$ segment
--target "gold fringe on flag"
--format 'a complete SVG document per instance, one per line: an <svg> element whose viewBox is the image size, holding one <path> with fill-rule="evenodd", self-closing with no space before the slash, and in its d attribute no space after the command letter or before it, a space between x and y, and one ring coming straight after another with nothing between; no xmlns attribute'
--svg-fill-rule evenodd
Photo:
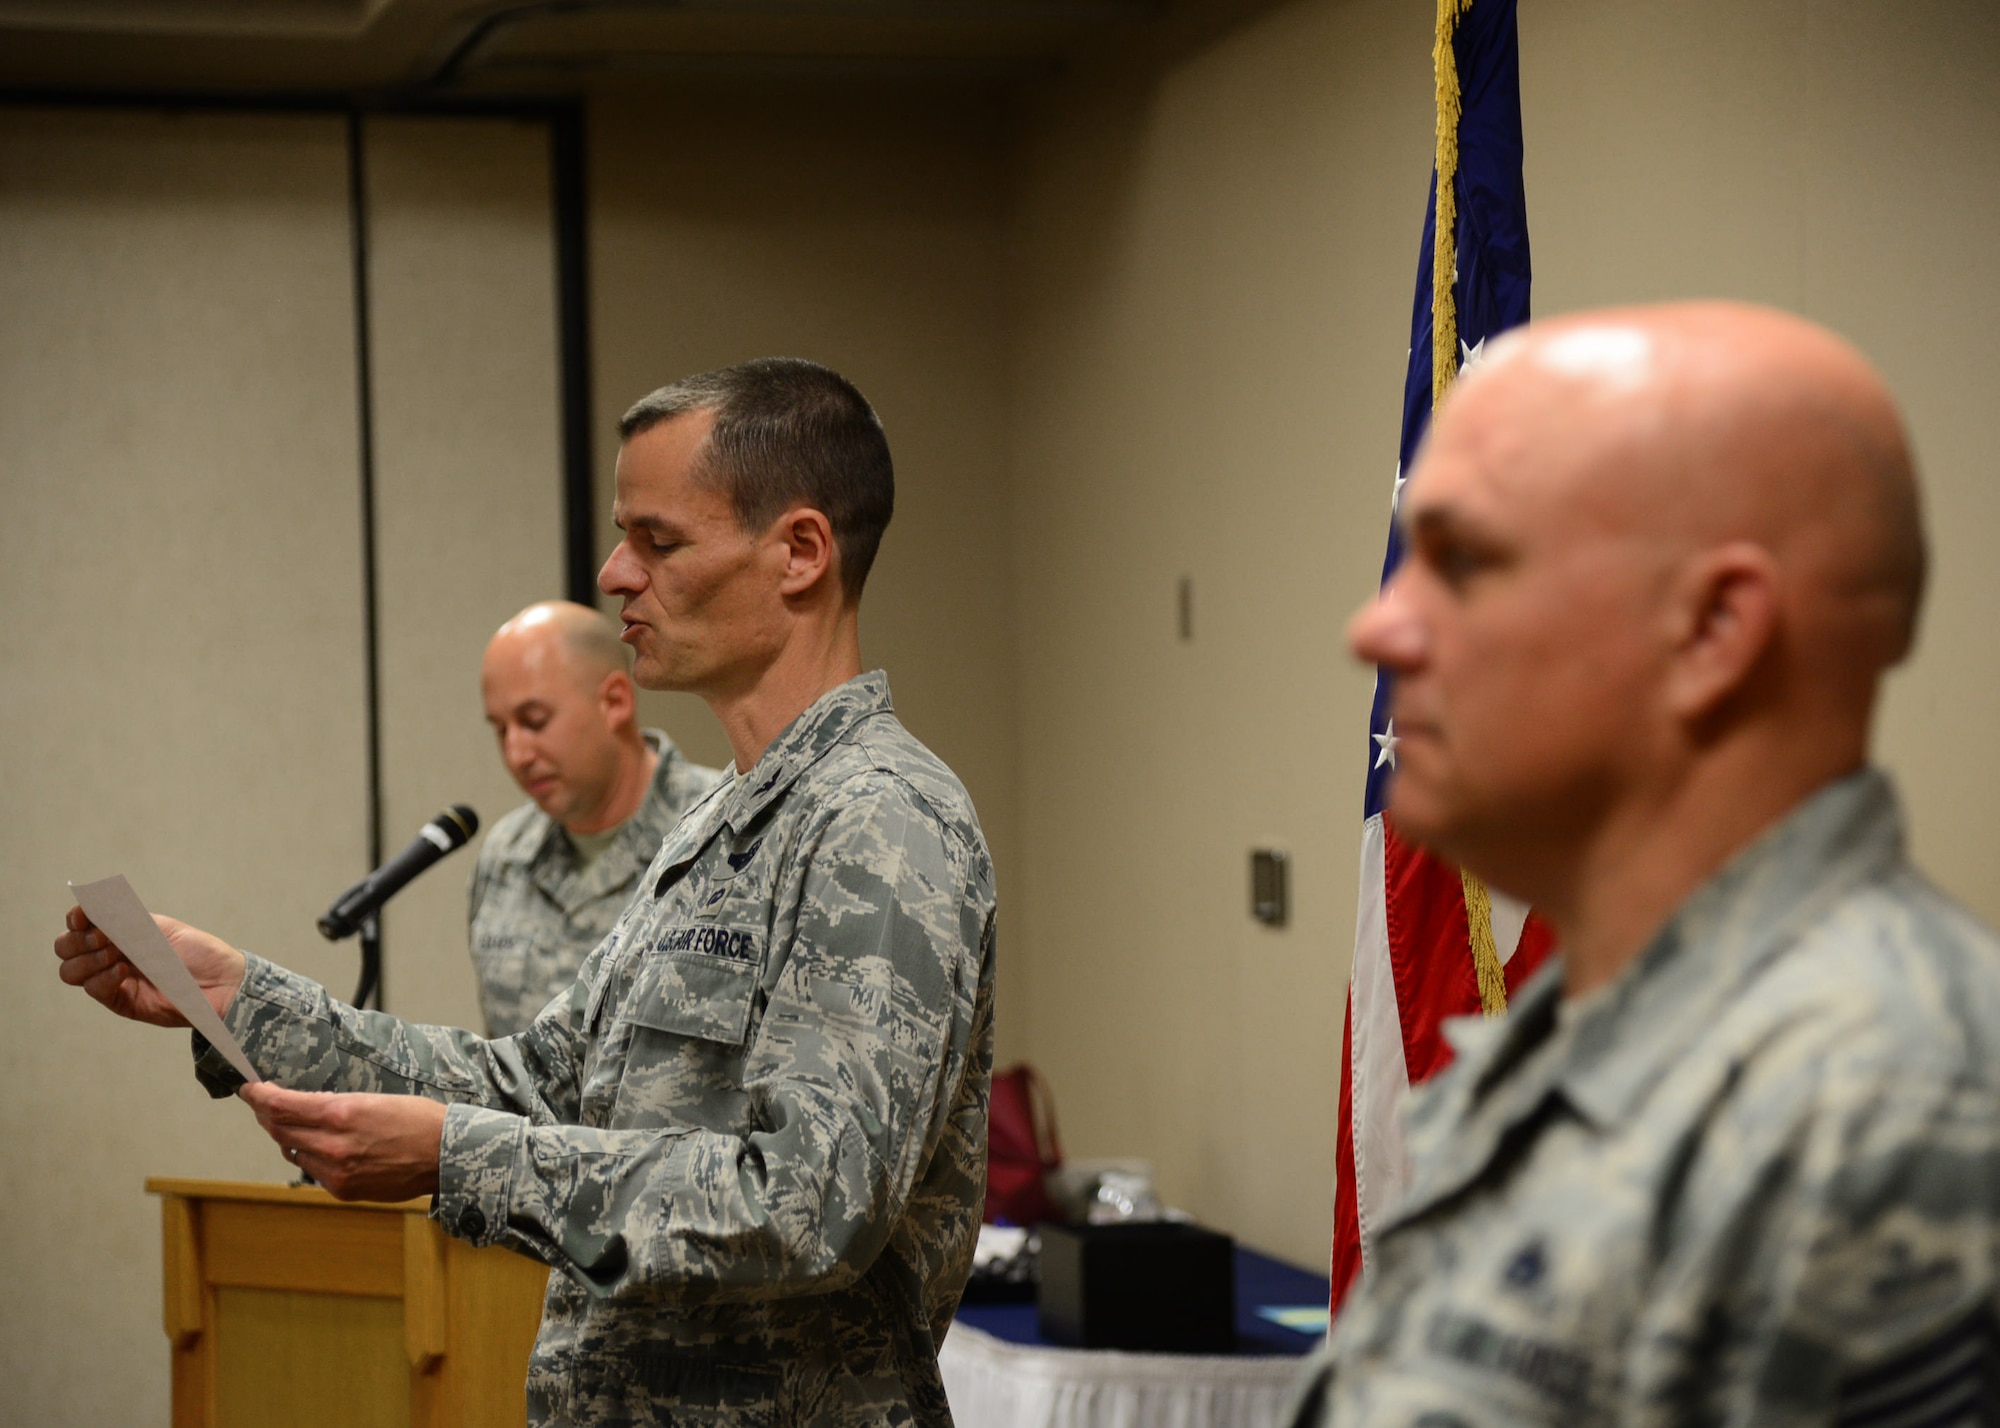
<svg viewBox="0 0 2000 1428"><path fill-rule="evenodd" d="M1482 1010L1486 1016L1500 1016L1507 1009L1507 994L1503 968L1498 956L1491 915L1491 895L1483 881L1473 874L1461 869L1463 892L1468 916L1469 938Z"/></svg>
<svg viewBox="0 0 2000 1428"><path fill-rule="evenodd" d="M1435 229L1433 255L1433 408L1440 402L1459 371L1459 349L1454 288L1457 274L1457 225L1455 183L1458 155L1458 132L1463 109L1453 42L1459 18L1470 8L1474 0L1437 0L1437 17L1433 52L1437 107ZM1475 874L1461 870L1471 955L1484 1015L1501 1016L1508 1006L1505 980L1492 925L1490 891Z"/></svg>
<svg viewBox="0 0 2000 1428"><path fill-rule="evenodd" d="M1470 7L1473 0L1438 0L1433 56L1436 93L1436 193L1433 267L1433 406L1442 399L1457 373L1459 353L1454 288L1457 271L1457 235L1455 181L1458 157L1458 131L1462 113L1461 94L1453 43L1458 20Z"/></svg>

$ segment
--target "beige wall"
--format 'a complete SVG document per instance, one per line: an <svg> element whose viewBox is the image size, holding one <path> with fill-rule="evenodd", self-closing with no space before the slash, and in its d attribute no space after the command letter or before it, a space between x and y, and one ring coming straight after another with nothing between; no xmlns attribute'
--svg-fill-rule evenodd
<svg viewBox="0 0 2000 1428"><path fill-rule="evenodd" d="M242 1106L203 1098L189 1076L185 1037L119 1026L55 980L47 949L65 905L62 881L124 870L148 900L351 994L359 963L354 942L328 947L311 928L333 892L367 869L360 515L345 141L340 120L0 111L0 548L4 786L16 811L0 840L0 929L20 954L18 986L0 1004L6 1227L0 1237L0 1418L49 1424L165 1421L165 1342L159 1326L157 1211L140 1186L154 1174L284 1180L286 1170ZM392 852L447 801L471 801L491 819L519 800L481 723L476 667L485 636L520 605L562 589L553 261L544 126L426 120L373 120L369 133L386 832ZM387 918L390 1006L422 1018L477 1024L464 932L467 854L400 897Z"/></svg>
<svg viewBox="0 0 2000 1428"><path fill-rule="evenodd" d="M1374 582L1394 468L1402 357L1428 162L1427 18L1417 6L1311 5L1285 9L1163 70L1082 78L1037 116L1022 195L1015 442L1015 575L1021 632L1023 902L1013 920L1029 961L1028 1046L1053 1083L1071 1155L1149 1157L1168 1197L1249 1241L1312 1265L1327 1252L1341 1001L1351 935L1368 678L1338 654L1340 619ZM1271 843L1292 853L1292 924L1266 929L1248 917L1248 851ZM1193 580L1193 641L1176 639L1176 581Z"/></svg>
<svg viewBox="0 0 2000 1428"><path fill-rule="evenodd" d="M258 947L295 949L294 966L345 981L351 957L320 945L309 922L334 870L365 856L359 542L344 149L336 120L3 111L0 115L0 594L0 778L10 813L0 828L0 941L9 951L0 1011L0 1284L0 1419L56 1426L166 1421L166 1342L160 1326L158 1211L141 1189L147 1174L282 1179L281 1166L243 1105L210 1102L190 1080L187 1037L117 1023L57 981L49 948L67 903L64 883L123 871L154 904Z"/></svg>
<svg viewBox="0 0 2000 1428"><path fill-rule="evenodd" d="M1170 1197L1254 1243L1315 1263L1327 1245L1340 1016L1351 941L1368 680L1339 654L1341 619L1373 586L1384 534L1411 289L1429 165L1429 6L1376 0L1300 0L1165 61L1082 72L1035 106L1021 184L1013 425L1014 577L1020 635L1020 834L1012 949L1027 958L1026 1046L1053 1079L1072 1155L1150 1155ZM1903 395L1927 469L1938 572L1922 654L1893 687L1880 746L1910 795L1919 857L1957 895L1999 919L2000 763L1988 734L2000 721L1992 611L2000 606L2000 498L1987 470L2000 433L1984 387L2000 294L1988 270L2000 216L2000 12L1983 3L1746 5L1733 0L1522 0L1523 88L1538 312L1638 298L1718 294L1769 300L1833 323L1875 356ZM1294 852L1296 920L1279 933L1253 925L1245 909L1247 849L1268 839ZM1195 640L1174 640L1174 582L1194 579Z"/></svg>

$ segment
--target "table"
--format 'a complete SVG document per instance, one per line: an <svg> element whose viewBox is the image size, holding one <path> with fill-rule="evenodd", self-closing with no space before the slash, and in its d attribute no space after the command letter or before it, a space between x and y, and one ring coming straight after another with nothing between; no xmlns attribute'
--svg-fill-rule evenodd
<svg viewBox="0 0 2000 1428"><path fill-rule="evenodd" d="M1326 1304L1328 1279L1238 1246L1235 1252L1238 1351L1229 1356L1200 1356L1071 1349L1048 1344L1039 1337L1035 1305L963 1305L940 1350L939 1364L957 1428L1277 1428L1303 1357L1317 1345L1317 1335L1284 1329L1258 1316L1258 1307Z"/></svg>

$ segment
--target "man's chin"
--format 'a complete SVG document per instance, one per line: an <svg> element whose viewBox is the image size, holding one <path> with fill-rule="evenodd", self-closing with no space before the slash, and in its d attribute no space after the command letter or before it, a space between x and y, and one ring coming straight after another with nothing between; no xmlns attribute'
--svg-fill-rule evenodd
<svg viewBox="0 0 2000 1428"><path fill-rule="evenodd" d="M649 691L693 694L706 699L720 691L737 687L734 676L740 673L741 665L714 662L702 652L682 650L670 661L642 654L635 659L631 673L635 684Z"/></svg>
<svg viewBox="0 0 2000 1428"><path fill-rule="evenodd" d="M538 791L534 787L522 786L521 791L541 812L559 821L563 813L567 811L560 784L551 784Z"/></svg>
<svg viewBox="0 0 2000 1428"><path fill-rule="evenodd" d="M650 692L669 693L698 692L690 682L656 666L635 666L632 672L633 681L637 686Z"/></svg>
<svg viewBox="0 0 2000 1428"><path fill-rule="evenodd" d="M688 692L689 686L685 671L666 661L643 650L637 650L630 673L634 682L641 688L655 692Z"/></svg>
<svg viewBox="0 0 2000 1428"><path fill-rule="evenodd" d="M1387 812L1398 833L1404 840L1456 861L1456 855L1450 850L1455 822L1444 802L1418 789L1409 788L1400 777L1393 787Z"/></svg>
<svg viewBox="0 0 2000 1428"><path fill-rule="evenodd" d="M1392 796L1387 813L1399 837L1496 886L1519 897L1513 886L1519 839L1511 824L1474 816L1472 810L1418 797L1404 797L1400 793Z"/></svg>

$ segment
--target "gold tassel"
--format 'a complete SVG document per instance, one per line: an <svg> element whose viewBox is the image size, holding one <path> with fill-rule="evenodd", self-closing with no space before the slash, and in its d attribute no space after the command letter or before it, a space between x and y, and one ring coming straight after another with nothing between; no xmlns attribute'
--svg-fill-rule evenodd
<svg viewBox="0 0 2000 1428"><path fill-rule="evenodd" d="M1507 1010L1507 994L1503 967L1499 957L1492 923L1490 891L1476 875L1461 869L1463 893L1468 916L1469 939L1482 1010L1486 1016L1499 1016Z"/></svg>
<svg viewBox="0 0 2000 1428"><path fill-rule="evenodd" d="M1459 17L1469 9L1473 0L1438 0L1433 56L1436 94L1436 193L1433 259L1433 406L1441 400L1458 372L1458 342L1454 291L1457 249L1455 180L1458 157L1458 131L1462 113L1459 77L1457 73L1453 40Z"/></svg>
<svg viewBox="0 0 2000 1428"><path fill-rule="evenodd" d="M1474 0L1437 0L1437 18L1433 53L1437 104L1435 229L1433 259L1433 408L1441 401L1458 372L1459 349L1454 290L1456 277L1457 233L1455 184L1462 103L1453 42L1458 20L1469 9ZM1487 1016L1500 1016L1507 1008L1506 986L1492 925L1490 891L1476 875L1460 869L1468 922L1470 947L1482 1009Z"/></svg>

